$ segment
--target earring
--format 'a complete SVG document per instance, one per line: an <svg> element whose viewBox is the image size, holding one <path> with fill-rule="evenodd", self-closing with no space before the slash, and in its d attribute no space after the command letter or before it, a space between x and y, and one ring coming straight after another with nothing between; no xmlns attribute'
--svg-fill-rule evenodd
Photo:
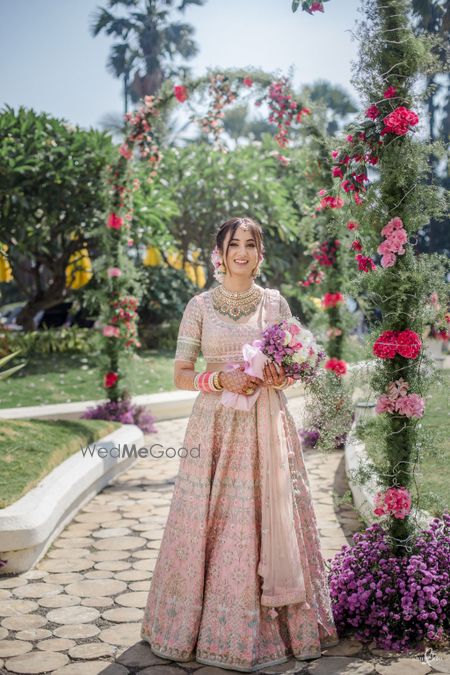
<svg viewBox="0 0 450 675"><path fill-rule="evenodd" d="M226 267L223 261L222 261L219 266L218 269L221 273L225 274L227 270L226 271Z"/></svg>

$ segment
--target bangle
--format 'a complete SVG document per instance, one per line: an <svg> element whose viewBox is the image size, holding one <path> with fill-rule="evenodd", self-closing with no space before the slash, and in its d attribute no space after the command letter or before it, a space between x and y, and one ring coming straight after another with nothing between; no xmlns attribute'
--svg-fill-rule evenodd
<svg viewBox="0 0 450 675"><path fill-rule="evenodd" d="M216 371L214 374L213 381L212 379L213 388L217 391L222 391L224 388L222 384L221 386L219 379L219 375L221 371Z"/></svg>
<svg viewBox="0 0 450 675"><path fill-rule="evenodd" d="M215 371L205 371L196 375L197 379L197 385L199 390L205 392L209 393L215 391L212 381L215 374Z"/></svg>
<svg viewBox="0 0 450 675"><path fill-rule="evenodd" d="M199 389L198 380L200 373L196 373L194 379L193 377L193 382L194 390L198 391Z"/></svg>

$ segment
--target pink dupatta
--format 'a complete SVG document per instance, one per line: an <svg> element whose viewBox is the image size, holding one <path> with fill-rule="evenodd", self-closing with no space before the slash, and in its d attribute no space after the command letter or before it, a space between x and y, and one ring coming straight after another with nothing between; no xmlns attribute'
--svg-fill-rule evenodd
<svg viewBox="0 0 450 675"><path fill-rule="evenodd" d="M248 411L253 405L257 404L257 433L262 459L261 493L262 509L260 558L257 572L263 579L261 605L272 607L271 614L273 618L278 615L273 607L296 603L306 603L305 608L310 608L306 601L304 577L294 524L293 501L293 490L290 472L288 454L292 454L288 447L288 440L285 433L284 412L281 408L279 395L274 389L267 387L258 389L252 397L223 392L222 401L224 405ZM263 378L262 369L267 357L260 355L256 349L246 348L245 358L250 364L244 372ZM269 323L278 319L279 293L269 294Z"/></svg>

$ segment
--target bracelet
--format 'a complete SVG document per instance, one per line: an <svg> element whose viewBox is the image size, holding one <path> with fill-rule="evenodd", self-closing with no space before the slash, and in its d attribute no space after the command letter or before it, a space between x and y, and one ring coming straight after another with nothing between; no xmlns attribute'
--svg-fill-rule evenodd
<svg viewBox="0 0 450 675"><path fill-rule="evenodd" d="M195 390L199 390L208 393L223 390L223 386L220 385L218 377L220 371L204 371L204 372L196 374L193 381L193 385Z"/></svg>
<svg viewBox="0 0 450 675"><path fill-rule="evenodd" d="M216 391L222 391L224 388L222 384L221 386L219 379L219 375L221 371L216 371L213 378L213 387L214 387Z"/></svg>

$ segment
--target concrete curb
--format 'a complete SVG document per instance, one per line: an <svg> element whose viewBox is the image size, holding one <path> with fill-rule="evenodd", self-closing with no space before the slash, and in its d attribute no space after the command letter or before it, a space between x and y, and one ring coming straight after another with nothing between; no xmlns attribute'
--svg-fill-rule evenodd
<svg viewBox="0 0 450 675"><path fill-rule="evenodd" d="M56 467L34 488L14 503L0 511L0 559L9 561L0 571L0 575L27 571L43 556L53 541L72 519L80 508L99 492L116 476L125 471L140 458L138 454L127 455L125 444L131 449L134 443L137 451L141 446L145 435L136 425L123 425L106 436L80 450Z"/></svg>
<svg viewBox="0 0 450 675"><path fill-rule="evenodd" d="M194 402L199 392L183 390L176 390L155 394L140 395L132 397L133 403L144 406L158 421L188 417L191 413ZM0 419L19 419L28 418L51 419L79 419L81 415L87 408L106 401L102 400L92 400L67 403L0 409ZM284 392L287 398L295 397L303 395L304 391L302 383L296 383Z"/></svg>

